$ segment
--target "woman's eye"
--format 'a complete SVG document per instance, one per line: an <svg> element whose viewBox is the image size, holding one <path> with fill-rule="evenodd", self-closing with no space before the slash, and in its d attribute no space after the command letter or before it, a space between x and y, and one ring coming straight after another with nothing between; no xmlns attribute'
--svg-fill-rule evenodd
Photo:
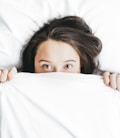
<svg viewBox="0 0 120 138"><path fill-rule="evenodd" d="M42 67L44 69L51 70L52 68L52 66L47 64L43 64Z"/></svg>
<svg viewBox="0 0 120 138"><path fill-rule="evenodd" d="M70 64L66 64L64 68L67 69L71 69L73 66Z"/></svg>

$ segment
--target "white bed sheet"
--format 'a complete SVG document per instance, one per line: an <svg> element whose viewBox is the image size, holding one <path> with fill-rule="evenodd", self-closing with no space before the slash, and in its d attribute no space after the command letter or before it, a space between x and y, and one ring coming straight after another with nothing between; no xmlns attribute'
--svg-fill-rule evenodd
<svg viewBox="0 0 120 138"><path fill-rule="evenodd" d="M1 83L0 86L1 111L0 116L1 134L1 138L74 138L72 137L81 138L120 138L120 93L117 91L105 86L103 82L102 77L93 75L92 75L61 73L37 74L23 73L19 73L13 80L5 83Z"/></svg>

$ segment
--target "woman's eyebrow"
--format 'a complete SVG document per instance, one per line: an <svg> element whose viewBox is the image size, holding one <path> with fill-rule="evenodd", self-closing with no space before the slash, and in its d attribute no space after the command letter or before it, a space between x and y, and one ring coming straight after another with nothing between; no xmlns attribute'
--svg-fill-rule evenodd
<svg viewBox="0 0 120 138"><path fill-rule="evenodd" d="M41 59L41 60L38 61L40 62L52 62L48 60Z"/></svg>
<svg viewBox="0 0 120 138"><path fill-rule="evenodd" d="M41 62L50 62L51 64L51 61L43 59L42 59L38 61ZM76 62L76 60L71 59L70 60L66 60L63 62Z"/></svg>
<svg viewBox="0 0 120 138"><path fill-rule="evenodd" d="M70 60L66 60L63 62L76 62L76 60L71 59Z"/></svg>

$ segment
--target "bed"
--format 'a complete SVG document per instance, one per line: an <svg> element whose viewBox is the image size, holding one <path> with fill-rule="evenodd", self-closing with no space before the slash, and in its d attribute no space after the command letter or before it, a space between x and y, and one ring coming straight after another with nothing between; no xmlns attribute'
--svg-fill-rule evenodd
<svg viewBox="0 0 120 138"><path fill-rule="evenodd" d="M13 80L4 83L0 83L0 137L3 138L82 138L120 138L120 95L119 91L111 89L111 88L104 85L102 76L81 74L63 73L36 74L28 73L18 73ZM18 1L14 0L1 0L0 3L0 68L10 68L13 66L17 66L21 64L20 57L21 51L24 44L34 32L36 30L46 21L50 18L55 18L56 16L75 15L83 17L91 27L95 33L102 41L103 45L103 49L99 57L101 69L110 71L120 73L120 66L119 61L120 57L119 38L120 23L119 10L120 0L112 0L108 1L100 0L85 0L60 0L62 1L54 0L22 0ZM59 3L59 8L57 8Z"/></svg>

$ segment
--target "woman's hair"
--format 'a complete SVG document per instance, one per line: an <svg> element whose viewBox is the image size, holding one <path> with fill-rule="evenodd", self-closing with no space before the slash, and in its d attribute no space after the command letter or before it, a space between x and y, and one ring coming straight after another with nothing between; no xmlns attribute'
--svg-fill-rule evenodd
<svg viewBox="0 0 120 138"><path fill-rule="evenodd" d="M29 72L34 73L34 63L35 57L37 50L41 43L49 39L65 42L69 44L76 50L80 57L81 67L81 73L85 73L87 74L95 72L93 71L97 69L98 69L99 62L96 59L102 48L102 44L100 40L93 34L91 29L85 22L82 18L75 16L69 16L61 18L57 19L54 19L45 24L43 24L45 25L36 32L25 46L22 57L22 71L25 72ZM61 53L60 53L61 55L63 54Z"/></svg>

